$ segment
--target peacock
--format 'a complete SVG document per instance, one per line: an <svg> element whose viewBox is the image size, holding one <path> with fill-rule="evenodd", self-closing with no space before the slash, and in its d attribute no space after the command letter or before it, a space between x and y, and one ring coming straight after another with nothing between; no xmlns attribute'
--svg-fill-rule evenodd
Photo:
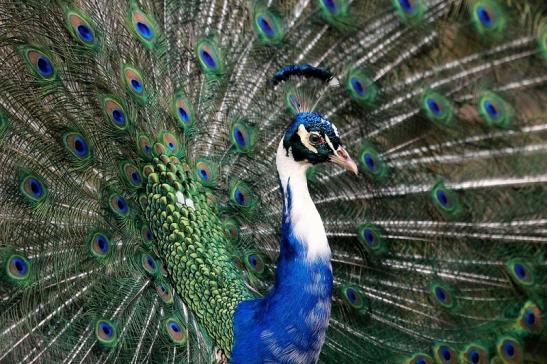
<svg viewBox="0 0 547 364"><path fill-rule="evenodd" d="M0 363L260 363L513 364L546 362L547 234L547 5L544 0L40 0L0 0Z"/></svg>

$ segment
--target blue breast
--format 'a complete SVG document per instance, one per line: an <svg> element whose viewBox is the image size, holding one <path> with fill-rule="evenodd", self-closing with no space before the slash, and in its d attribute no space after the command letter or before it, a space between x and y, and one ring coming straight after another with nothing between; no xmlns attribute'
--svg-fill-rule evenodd
<svg viewBox="0 0 547 364"><path fill-rule="evenodd" d="M276 272L276 282L270 293L264 298L240 302L236 310L234 320L234 344L232 352L231 363L262 363L266 362L285 363L315 363L318 358L328 324L330 314L332 287L332 274L329 259L307 260L305 247L293 234L290 220L286 219L290 206L290 188L288 188L288 203L284 210L284 214L280 246L280 255Z"/></svg>

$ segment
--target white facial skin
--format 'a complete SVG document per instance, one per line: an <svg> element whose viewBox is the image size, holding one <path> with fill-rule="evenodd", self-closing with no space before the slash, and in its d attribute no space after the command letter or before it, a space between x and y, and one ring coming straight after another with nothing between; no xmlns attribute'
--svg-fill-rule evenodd
<svg viewBox="0 0 547 364"><path fill-rule="evenodd" d="M339 165L347 170L351 171L357 175L358 173L358 169L356 164L350 157L341 144L338 148L335 148L328 135L325 134L324 138L317 132L308 132L302 123L298 128L298 134L303 145L310 151L314 153L318 153L318 151L314 144L321 143L326 142L333 154L329 159L332 162ZM338 132L336 128L332 123L332 127L337 136ZM316 143L313 141L317 139Z"/></svg>

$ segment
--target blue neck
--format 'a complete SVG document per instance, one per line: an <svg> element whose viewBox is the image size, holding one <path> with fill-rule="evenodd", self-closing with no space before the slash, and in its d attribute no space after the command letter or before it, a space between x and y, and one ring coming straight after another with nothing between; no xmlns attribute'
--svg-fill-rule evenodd
<svg viewBox="0 0 547 364"><path fill-rule="evenodd" d="M332 275L330 261L330 250L322 245L326 242L323 226L315 226L319 216L309 196L305 178L305 166L298 168L286 168L293 173L279 173L284 195L283 222L280 243L280 254L277 265L275 285L268 295L260 299L245 301L238 305L234 319L234 344L231 363L294 362L303 363L315 363L318 358L328 324L330 313L332 286ZM312 205L314 211L310 211Z"/></svg>

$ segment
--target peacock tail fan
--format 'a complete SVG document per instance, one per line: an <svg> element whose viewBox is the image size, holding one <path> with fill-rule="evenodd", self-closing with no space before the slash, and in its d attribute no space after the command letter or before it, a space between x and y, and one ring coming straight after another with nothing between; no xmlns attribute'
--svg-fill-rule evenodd
<svg viewBox="0 0 547 364"><path fill-rule="evenodd" d="M317 165L307 172L309 190L323 220L331 248L334 285L329 328L319 361L326 363L545 363L545 335L547 212L547 142L547 8L543 0L309 0L216 0L28 1L1 0L0 15L0 362L87 363L212 362L231 357L234 312L239 302L266 295L274 283L283 205L274 156L285 129L299 112L319 112L338 126L338 133L359 166L359 176L346 174L331 166Z"/></svg>

